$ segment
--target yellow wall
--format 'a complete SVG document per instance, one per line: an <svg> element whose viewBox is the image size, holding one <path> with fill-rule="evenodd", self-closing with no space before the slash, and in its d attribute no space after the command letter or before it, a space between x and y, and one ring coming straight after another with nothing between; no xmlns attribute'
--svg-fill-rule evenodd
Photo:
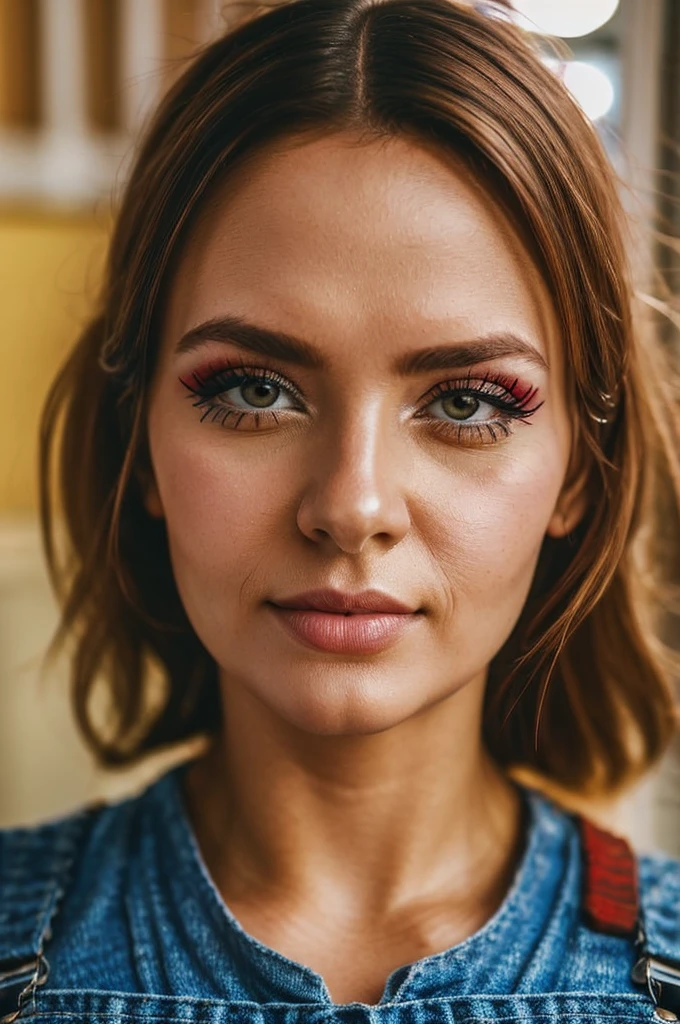
<svg viewBox="0 0 680 1024"><path fill-rule="evenodd" d="M105 251L109 222L103 217L27 212L0 212L0 362L1 384L0 413L0 514L31 514L36 508L36 442L39 411L51 378L79 331L94 300Z"/></svg>

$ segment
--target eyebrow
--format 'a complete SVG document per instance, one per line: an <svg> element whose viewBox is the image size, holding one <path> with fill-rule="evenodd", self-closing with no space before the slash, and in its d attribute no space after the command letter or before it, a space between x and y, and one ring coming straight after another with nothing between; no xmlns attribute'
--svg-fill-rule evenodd
<svg viewBox="0 0 680 1024"><path fill-rule="evenodd" d="M289 333L262 327L237 316L225 316L206 321L184 334L176 348L177 354L196 350L204 343L214 341L232 344L249 351L274 358L308 369L321 370L327 366L324 358L310 343ZM434 371L466 368L485 362L512 356L520 357L544 370L548 369L547 361L536 347L515 333L502 331L492 333L467 341L417 350L398 357L394 365L395 372L403 377Z"/></svg>

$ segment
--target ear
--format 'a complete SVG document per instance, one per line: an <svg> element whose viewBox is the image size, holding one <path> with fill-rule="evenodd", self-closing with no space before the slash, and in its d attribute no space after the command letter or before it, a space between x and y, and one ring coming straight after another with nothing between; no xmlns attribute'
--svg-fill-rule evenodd
<svg viewBox="0 0 680 1024"><path fill-rule="evenodd" d="M164 509L157 484L155 476L151 468L145 468L137 472L144 507L149 516L156 519L165 519Z"/></svg>
<svg viewBox="0 0 680 1024"><path fill-rule="evenodd" d="M546 531L547 536L557 539L565 538L580 524L588 509L590 498L588 485L590 476L589 469L584 467L577 475L569 474L560 494Z"/></svg>

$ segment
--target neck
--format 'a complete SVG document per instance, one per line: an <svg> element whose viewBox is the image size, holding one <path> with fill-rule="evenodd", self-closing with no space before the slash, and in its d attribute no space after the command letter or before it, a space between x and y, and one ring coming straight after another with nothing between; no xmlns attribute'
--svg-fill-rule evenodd
<svg viewBox="0 0 680 1024"><path fill-rule="evenodd" d="M483 924L503 898L516 860L520 808L517 793L484 752L481 741L481 708L483 688L481 681L398 726L375 735L327 736L303 734L274 715L245 689L225 687L223 735L187 775L187 800L197 837L211 875L227 902L233 905L255 893L295 908L324 905L326 912L363 920L386 919L413 904L443 899L461 915L461 938Z"/></svg>

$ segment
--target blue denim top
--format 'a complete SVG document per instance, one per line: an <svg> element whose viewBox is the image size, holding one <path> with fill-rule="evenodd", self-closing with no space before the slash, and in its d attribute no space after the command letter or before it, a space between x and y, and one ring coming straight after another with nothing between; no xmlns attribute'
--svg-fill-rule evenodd
<svg viewBox="0 0 680 1024"><path fill-rule="evenodd" d="M476 934L454 947L393 970L378 1004L334 1004L321 975L247 935L225 904L208 875L185 812L181 784L183 766L168 773L138 797L36 828L0 833L0 996L3 984L3 960L15 966L40 948L50 969L45 983L32 989L20 1019L116 1024L133 1020L260 1024L315 1024L319 1022L373 1022L377 1024L425 1024L430 1021L461 1022L629 1022L655 1019L652 999L630 979L636 951L631 940L593 932L583 923L581 911L582 865L578 827L572 817L535 792L522 790L529 814L526 846L513 883L499 910ZM646 923L656 954L680 961L680 864L662 857L645 857L638 860Z"/></svg>

